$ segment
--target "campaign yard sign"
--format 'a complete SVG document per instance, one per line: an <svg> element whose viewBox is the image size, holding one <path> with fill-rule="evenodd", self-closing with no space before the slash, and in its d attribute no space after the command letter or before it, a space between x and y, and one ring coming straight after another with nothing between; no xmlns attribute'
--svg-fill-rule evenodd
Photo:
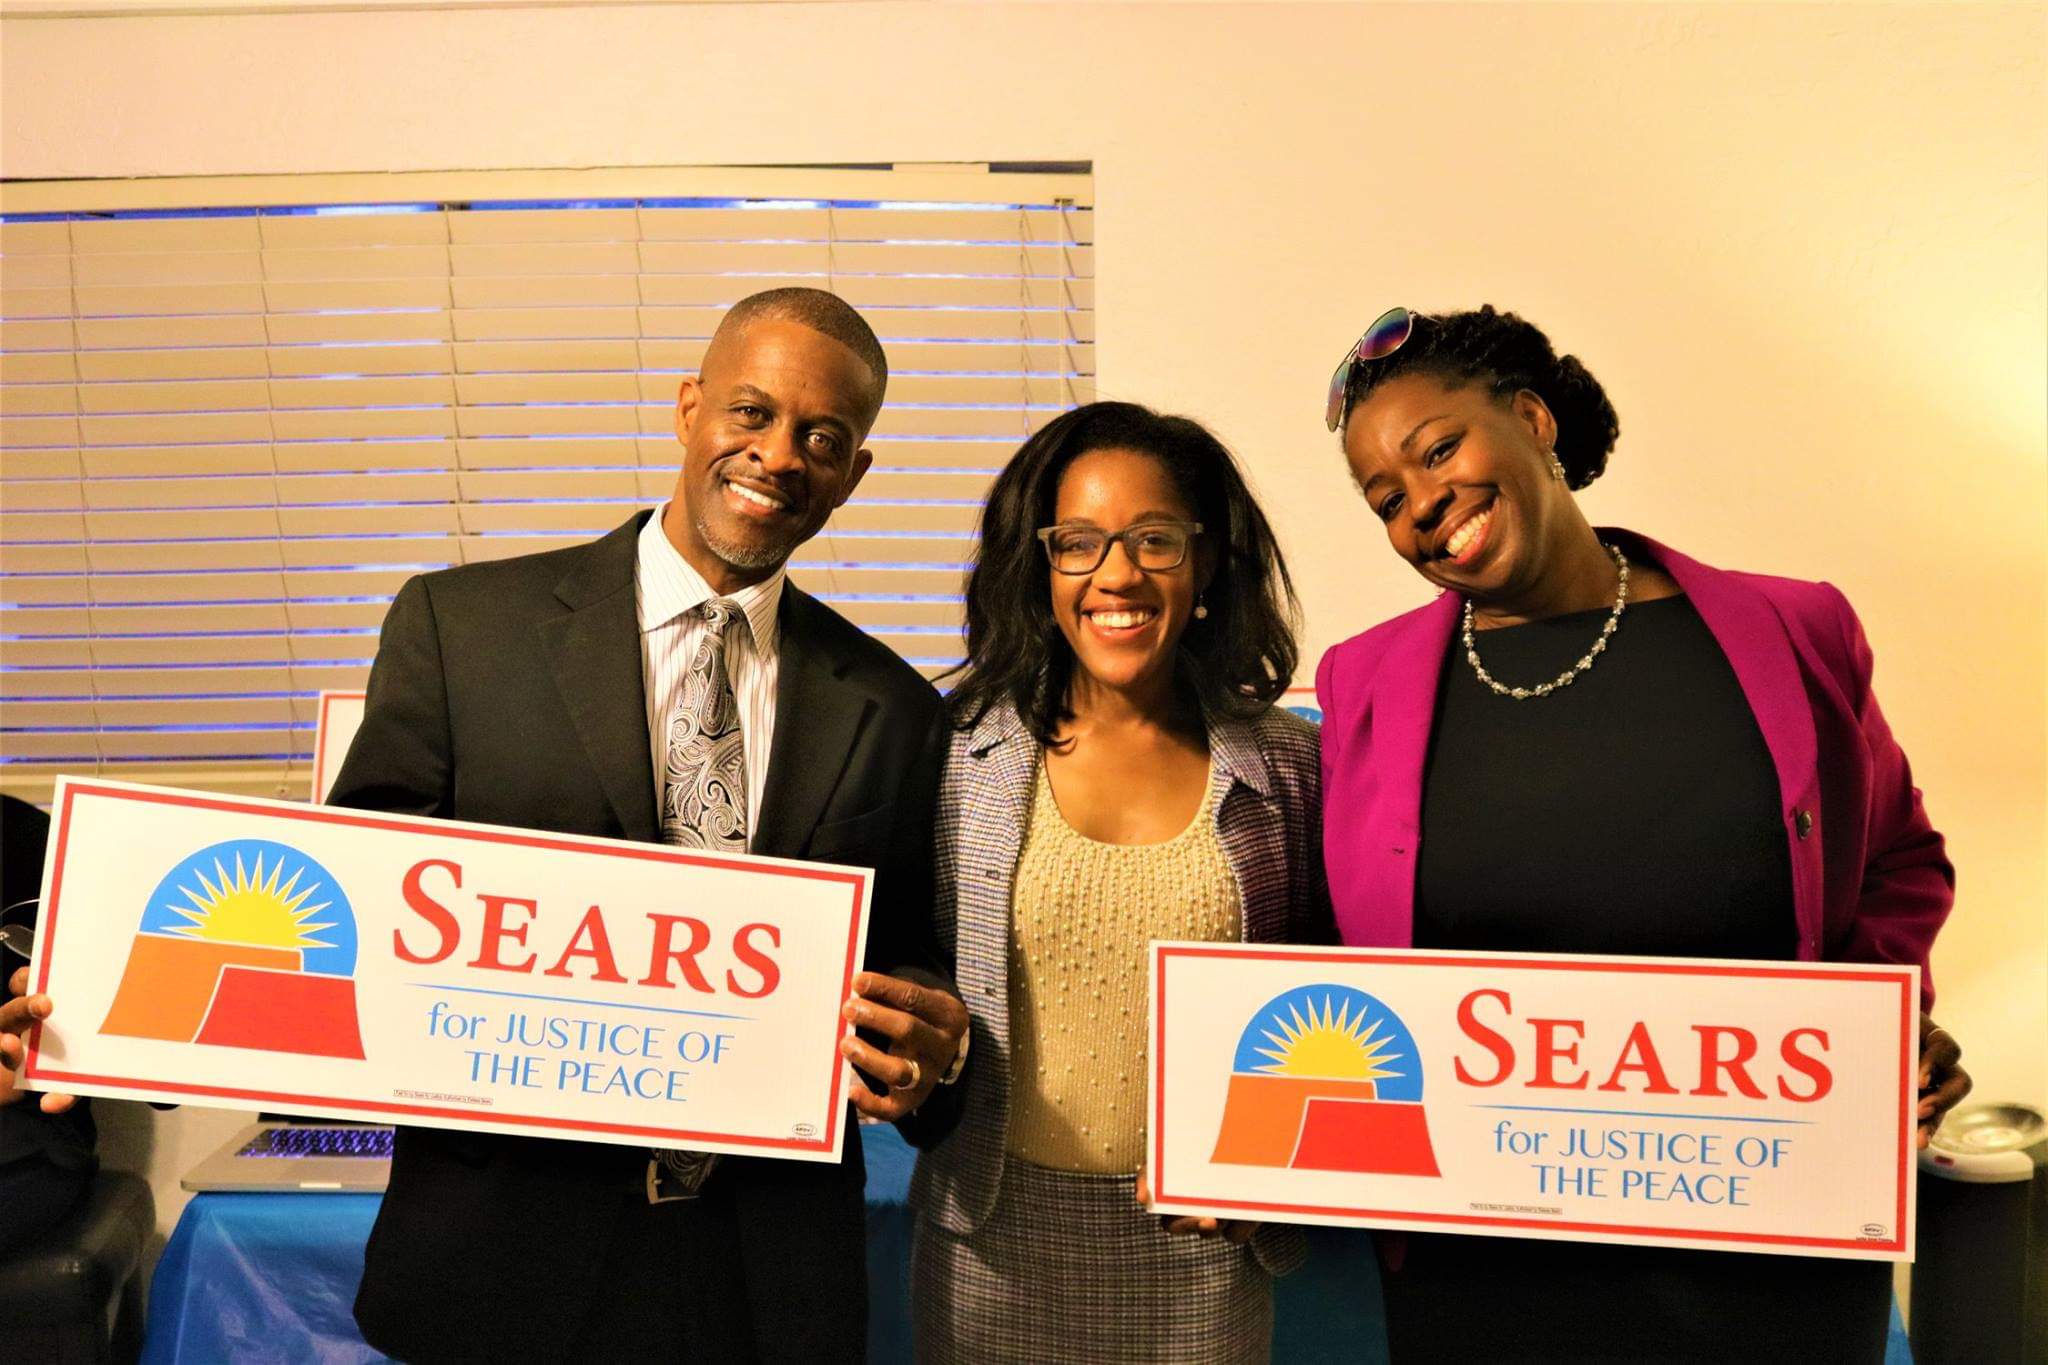
<svg viewBox="0 0 2048 1365"><path fill-rule="evenodd" d="M55 997L56 1014L30 1032L22 1078L30 1088L577 1139L828 1161L839 1159L844 1123L843 1007L863 955L870 874L860 869L69 778L57 785L31 989Z"/></svg>
<svg viewBox="0 0 2048 1365"><path fill-rule="evenodd" d="M1153 945L1149 1135L1154 1207L1160 1213L1889 1260L1912 1258L1919 968L1907 966L1753 962L1158 942Z"/></svg>

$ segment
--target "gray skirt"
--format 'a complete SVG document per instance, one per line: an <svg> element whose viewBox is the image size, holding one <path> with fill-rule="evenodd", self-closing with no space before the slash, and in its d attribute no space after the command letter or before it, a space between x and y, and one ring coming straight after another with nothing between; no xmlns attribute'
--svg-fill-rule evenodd
<svg viewBox="0 0 2048 1365"><path fill-rule="evenodd" d="M1249 1249L1217 1239L1171 1236L1134 1200L1135 1177L1054 1172L1011 1157L1006 1161L996 1208L975 1234L961 1236L918 1218L912 1258L912 1307L918 1360L926 1365L996 1365L1000 1362L1099 1365L1115 1362L1214 1362L1218 1365L1261 1365L1269 1359L1273 1315L1271 1278Z"/></svg>

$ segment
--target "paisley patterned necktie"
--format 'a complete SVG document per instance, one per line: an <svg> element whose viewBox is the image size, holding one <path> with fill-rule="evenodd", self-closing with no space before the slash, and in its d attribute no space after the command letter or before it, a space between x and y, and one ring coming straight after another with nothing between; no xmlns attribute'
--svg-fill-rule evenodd
<svg viewBox="0 0 2048 1365"><path fill-rule="evenodd" d="M706 623L683 683L683 693L668 722L668 739L663 779L662 840L671 845L720 852L746 852L747 846L746 766L738 710L726 667L726 632L736 619L744 628L746 619L736 601L716 597L696 608Z"/></svg>
<svg viewBox="0 0 2048 1365"><path fill-rule="evenodd" d="M696 608L706 624L683 682L683 693L669 720L662 792L662 840L669 845L719 852L745 853L748 843L746 769L738 710L726 666L727 629L737 620L744 630L747 619L736 601L716 597ZM651 1203L696 1197L717 1161L717 1154L655 1147L646 1174L647 1197Z"/></svg>

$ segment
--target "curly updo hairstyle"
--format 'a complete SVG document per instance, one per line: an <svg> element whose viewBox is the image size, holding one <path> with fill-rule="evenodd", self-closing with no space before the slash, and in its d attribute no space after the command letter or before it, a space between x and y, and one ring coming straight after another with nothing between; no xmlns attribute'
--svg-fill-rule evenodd
<svg viewBox="0 0 2048 1365"><path fill-rule="evenodd" d="M1345 415L1383 383L1406 373L1431 374L1453 388L1483 380L1498 400L1526 388L1539 396L1554 415L1557 431L1555 454L1565 469L1568 488L1581 490L1602 475L1619 434L1618 416L1602 387L1575 355L1558 356L1542 330L1518 316L1486 305L1477 310L1435 315L1415 313L1411 336L1389 356L1355 365L1347 389Z"/></svg>
<svg viewBox="0 0 2048 1365"><path fill-rule="evenodd" d="M1206 720L1254 717L1287 689L1299 659L1295 633L1300 610L1278 542L1229 450L1202 424L1130 403L1105 401L1084 405L1062 415L1025 441L994 482L981 517L978 551L965 585L966 656L948 701L957 726L969 729L994 704L1007 701L1040 744L1050 745L1065 720L1076 659L1052 612L1049 562L1035 532L1054 523L1058 488L1067 469L1084 454L1111 448L1138 452L1157 460L1203 530L1193 553L1208 554L1216 570L1202 597L1207 615L1189 622L1177 649L1176 680L1183 694L1197 701Z"/></svg>

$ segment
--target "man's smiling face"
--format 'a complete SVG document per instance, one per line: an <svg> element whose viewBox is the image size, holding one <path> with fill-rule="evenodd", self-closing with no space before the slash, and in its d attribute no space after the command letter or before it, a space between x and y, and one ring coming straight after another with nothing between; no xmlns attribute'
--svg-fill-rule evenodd
<svg viewBox="0 0 2048 1365"><path fill-rule="evenodd" d="M879 408L878 379L849 347L801 323L770 316L713 339L698 378L683 380L676 410L676 432L686 451L664 529L688 562L720 593L767 578L849 498L872 461L862 444Z"/></svg>

